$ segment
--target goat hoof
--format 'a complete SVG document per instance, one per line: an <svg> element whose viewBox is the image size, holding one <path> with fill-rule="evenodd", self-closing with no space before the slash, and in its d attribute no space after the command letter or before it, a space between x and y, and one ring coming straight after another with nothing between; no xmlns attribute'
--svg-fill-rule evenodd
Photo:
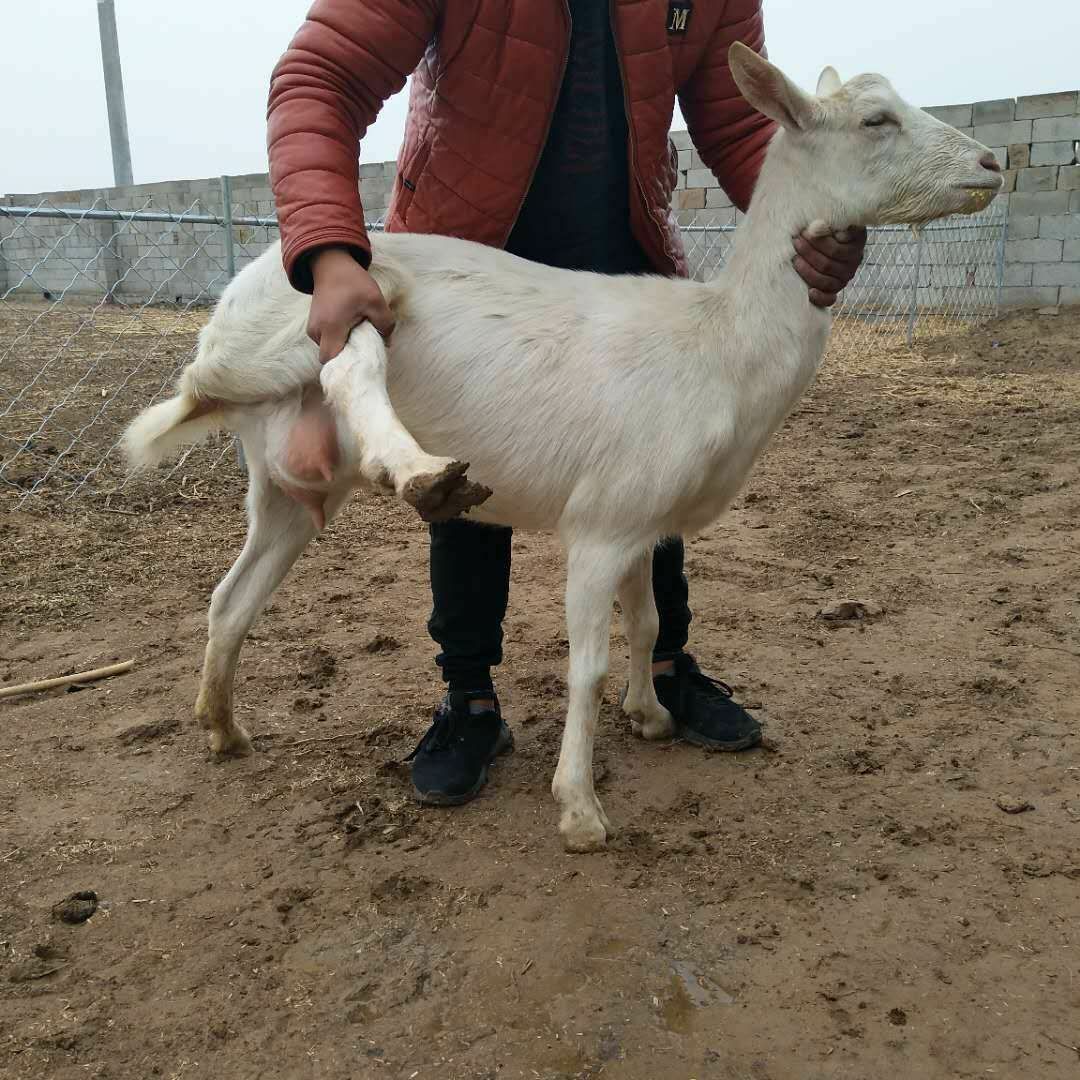
<svg viewBox="0 0 1080 1080"><path fill-rule="evenodd" d="M252 752L251 742L247 733L240 725L233 723L229 728L214 728L209 735L209 744L212 754L223 757L227 756L238 757L246 756Z"/></svg>
<svg viewBox="0 0 1080 1080"><path fill-rule="evenodd" d="M586 853L604 850L607 839L607 832L599 818L584 819L567 822L564 817L564 822L559 826L564 849L569 853Z"/></svg>
<svg viewBox="0 0 1080 1080"><path fill-rule="evenodd" d="M658 715L648 716L641 714L631 715L631 727L633 735L648 741L659 741L669 739L673 737L675 729L674 721L670 713L661 706Z"/></svg>
<svg viewBox="0 0 1080 1080"><path fill-rule="evenodd" d="M564 848L568 853L585 853L603 850L609 837L613 832L604 812L598 803L588 811L569 810L563 811L559 828Z"/></svg>
<svg viewBox="0 0 1080 1080"><path fill-rule="evenodd" d="M472 507L483 503L491 494L491 490L467 478L468 463L454 461L436 473L427 473L416 476L407 481L402 492L402 498L416 509L425 522L443 522L458 516Z"/></svg>

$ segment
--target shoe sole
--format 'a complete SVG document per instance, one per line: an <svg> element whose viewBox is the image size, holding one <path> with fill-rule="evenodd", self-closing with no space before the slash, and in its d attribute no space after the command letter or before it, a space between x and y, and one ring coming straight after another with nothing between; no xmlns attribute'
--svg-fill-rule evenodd
<svg viewBox="0 0 1080 1080"><path fill-rule="evenodd" d="M754 747L761 743L763 735L762 729L752 733L739 740L733 741L720 741L712 739L686 727L677 727L675 737L692 744L716 752L736 752Z"/></svg>
<svg viewBox="0 0 1080 1080"><path fill-rule="evenodd" d="M512 731L505 724L499 735L491 758L481 769L476 782L469 790L459 795L449 795L437 792L422 792L413 785L413 798L422 805L444 807L462 805L474 799L487 783L489 776L489 768L496 758L512 751L514 747L514 740Z"/></svg>

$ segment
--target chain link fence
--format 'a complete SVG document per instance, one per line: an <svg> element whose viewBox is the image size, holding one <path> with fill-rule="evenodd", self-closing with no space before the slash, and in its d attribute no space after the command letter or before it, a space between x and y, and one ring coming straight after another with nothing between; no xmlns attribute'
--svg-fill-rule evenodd
<svg viewBox="0 0 1080 1080"><path fill-rule="evenodd" d="M126 475L117 447L124 427L141 408L169 392L179 371L193 358L200 330L229 279L278 239L274 217L235 213L228 179L223 177L220 201L197 199L182 208L156 204L152 195L133 208L117 208L101 197L82 205L60 205L46 200L23 206L0 206L0 507L57 504L79 498L107 505L120 494L129 508L178 497L212 470L239 475L230 440L224 437L188 452L169 469L170 484ZM915 234L903 228L872 229L863 266L835 314L833 349L864 351L913 343L917 337L963 327L995 315L1002 278L1007 209L997 203L981 215L945 220ZM707 281L722 268L736 225L709 211L681 211L679 217L694 278Z"/></svg>

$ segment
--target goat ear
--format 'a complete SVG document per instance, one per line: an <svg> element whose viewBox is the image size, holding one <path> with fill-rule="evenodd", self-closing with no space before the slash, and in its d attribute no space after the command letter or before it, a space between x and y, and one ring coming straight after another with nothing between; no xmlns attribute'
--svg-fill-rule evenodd
<svg viewBox="0 0 1080 1080"><path fill-rule="evenodd" d="M729 51L729 65L737 87L745 100L759 111L789 129L804 130L812 126L818 112L816 100L793 83L776 67L754 50L740 42L734 42Z"/></svg>
<svg viewBox="0 0 1080 1080"><path fill-rule="evenodd" d="M838 73L832 66L826 66L820 75L815 92L818 97L830 96L841 88L842 82Z"/></svg>

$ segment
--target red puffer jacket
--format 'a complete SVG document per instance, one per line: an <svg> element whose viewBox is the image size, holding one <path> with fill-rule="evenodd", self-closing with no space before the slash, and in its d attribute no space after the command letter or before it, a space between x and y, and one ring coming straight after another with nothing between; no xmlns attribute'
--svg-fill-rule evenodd
<svg viewBox="0 0 1080 1080"><path fill-rule="evenodd" d="M349 247L364 262L371 257L358 190L358 144L382 105L414 71L406 130L387 225L388 230L446 234L497 246L506 244L541 154L558 95L568 49L570 22L565 0L317 0L272 77L268 116L270 174L280 219L285 267L295 287L310 292L311 279L305 254L329 244ZM660 273L687 273L680 233L668 206L676 177L675 154L668 137L676 95L697 151L737 205L745 209L774 126L741 99L727 65L728 47L737 39L764 53L761 0L611 0L613 27L621 62L629 126L631 173L631 223L634 235Z"/></svg>

